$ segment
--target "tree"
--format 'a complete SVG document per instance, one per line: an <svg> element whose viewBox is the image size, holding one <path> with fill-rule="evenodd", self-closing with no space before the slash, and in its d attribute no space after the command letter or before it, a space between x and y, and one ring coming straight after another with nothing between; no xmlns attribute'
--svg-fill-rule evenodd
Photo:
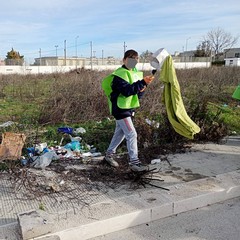
<svg viewBox="0 0 240 240"><path fill-rule="evenodd" d="M211 55L211 46L209 41L202 41L197 47L197 49L194 54L195 57L210 57Z"/></svg>
<svg viewBox="0 0 240 240"><path fill-rule="evenodd" d="M143 60L141 61L145 63L146 62L150 62L151 58L153 53L147 50L141 54L140 57L140 59Z"/></svg>
<svg viewBox="0 0 240 240"><path fill-rule="evenodd" d="M218 27L219 28L213 29L206 34L207 35L203 37L203 42L209 42L211 49L216 58L216 60L219 60L220 55L222 54L225 48L231 48L237 43L239 36L233 37L230 33L226 32L222 29Z"/></svg>
<svg viewBox="0 0 240 240"><path fill-rule="evenodd" d="M8 51L6 57L5 61L6 65L23 65L24 60L24 56L22 56L18 53L20 52L15 51L12 47L12 49L9 53Z"/></svg>

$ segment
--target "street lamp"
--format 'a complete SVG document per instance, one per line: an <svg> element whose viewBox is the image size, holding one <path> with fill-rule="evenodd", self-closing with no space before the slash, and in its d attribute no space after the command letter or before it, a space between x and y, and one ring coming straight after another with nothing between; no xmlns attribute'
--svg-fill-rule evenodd
<svg viewBox="0 0 240 240"><path fill-rule="evenodd" d="M57 56L57 51L58 45L55 45L56 51L56 58Z"/></svg>
<svg viewBox="0 0 240 240"><path fill-rule="evenodd" d="M189 36L186 40L186 44L185 53L185 69L186 67L186 62L187 54L187 50L188 40L192 38L190 37Z"/></svg>
<svg viewBox="0 0 240 240"><path fill-rule="evenodd" d="M123 44L124 50L124 54L125 54L127 46L125 42L124 41L124 46Z"/></svg>
<svg viewBox="0 0 240 240"><path fill-rule="evenodd" d="M92 45L93 45L92 41L90 41L90 58L91 62L90 60L91 68L92 71L93 67L93 56L92 53L93 55L93 50L91 49L93 49Z"/></svg>
<svg viewBox="0 0 240 240"><path fill-rule="evenodd" d="M78 54L77 50L78 40L79 36L78 35L75 39L75 48L76 62L76 70L77 68L77 64Z"/></svg>
<svg viewBox="0 0 240 240"><path fill-rule="evenodd" d="M64 65L66 66L67 61L67 57L66 46L66 40L64 40Z"/></svg>
<svg viewBox="0 0 240 240"><path fill-rule="evenodd" d="M78 40L79 36L78 35L75 39L75 54L77 59L78 55L78 50L77 52L78 48L77 50Z"/></svg>
<svg viewBox="0 0 240 240"><path fill-rule="evenodd" d="M186 52L187 50L188 40L192 38L190 37L189 36L186 40Z"/></svg>
<svg viewBox="0 0 240 240"><path fill-rule="evenodd" d="M39 50L39 61L40 59L39 63L40 67L42 65L42 61L41 52L41 47Z"/></svg>
<svg viewBox="0 0 240 240"><path fill-rule="evenodd" d="M102 64L103 66L104 54L104 50L102 50Z"/></svg>

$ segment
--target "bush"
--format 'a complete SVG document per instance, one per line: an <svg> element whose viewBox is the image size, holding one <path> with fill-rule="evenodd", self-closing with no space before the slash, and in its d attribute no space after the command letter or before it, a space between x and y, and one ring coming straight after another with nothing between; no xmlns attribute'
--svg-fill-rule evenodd
<svg viewBox="0 0 240 240"><path fill-rule="evenodd" d="M74 125L85 126L88 130L89 134L85 136L87 142L96 145L102 150L106 147L110 140L113 133L114 125L114 121L106 121L110 116L106 98L101 87L101 80L112 71L93 71L81 69L77 72L64 73L45 75L0 75L0 100L1 114L0 121L6 121L11 120L26 125L30 128L34 127L37 133L33 134L31 129L28 134L39 141L41 137L49 140L53 134L54 130L48 131L52 134L42 134L41 128L46 125ZM236 131L240 128L237 124L236 117L231 117L233 113L240 114L235 110L237 103L231 96L239 81L240 71L240 67L213 67L201 69L177 69L176 71L181 90L183 100L186 110L191 118L201 127L201 133L195 136L195 140L210 140L217 141L228 133L228 123L231 119L231 131ZM141 149L152 148L158 148L162 144L169 144L174 146L187 140L175 133L168 121L164 104L162 102L163 85L159 80L159 74L157 71L155 79L152 84L148 86L145 95L141 101L141 106L137 111L135 121L139 139L139 146ZM147 118L159 123L159 128L154 128L146 123ZM225 111L221 106L227 104L229 111ZM150 72L144 72L145 76ZM213 108L214 103L217 107Z"/></svg>

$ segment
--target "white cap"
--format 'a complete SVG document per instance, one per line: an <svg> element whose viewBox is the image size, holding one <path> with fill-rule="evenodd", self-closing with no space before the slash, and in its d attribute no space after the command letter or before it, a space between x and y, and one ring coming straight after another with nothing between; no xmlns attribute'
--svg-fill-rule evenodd
<svg viewBox="0 0 240 240"><path fill-rule="evenodd" d="M170 55L166 50L167 49L161 48L158 50L154 53L153 52L152 58L150 62L150 65L154 68L158 70L160 70L166 58L166 57Z"/></svg>

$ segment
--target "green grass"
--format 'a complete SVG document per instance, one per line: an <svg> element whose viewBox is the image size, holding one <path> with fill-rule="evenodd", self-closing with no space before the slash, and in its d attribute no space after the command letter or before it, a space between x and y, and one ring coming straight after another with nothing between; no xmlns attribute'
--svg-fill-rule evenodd
<svg viewBox="0 0 240 240"><path fill-rule="evenodd" d="M11 120L16 121L21 123L30 122L35 122L38 118L41 110L42 102L47 99L50 93L50 89L53 83L53 79L49 78L44 79L32 78L29 77L27 78L17 76L13 76L13 77L7 80L3 85L1 89L0 106L0 121L2 122Z"/></svg>
<svg viewBox="0 0 240 240"><path fill-rule="evenodd" d="M83 123L67 124L61 123L54 125L50 125L46 126L41 137L42 141L48 143L48 146L55 146L57 141L57 143L59 143L63 135L57 131L59 127L71 127L75 129L82 127L86 130L86 133L80 134L82 138L82 139L81 143L83 147L87 144L92 145L102 152L107 148L109 144L114 131L115 125L115 121L105 119L101 121L88 121Z"/></svg>
<svg viewBox="0 0 240 240"><path fill-rule="evenodd" d="M0 99L0 121L3 122L11 120L12 121L21 122L19 123L33 122L34 119L37 119L40 113L40 109L38 104L33 102L22 102L17 99L13 98L9 98L5 99Z"/></svg>
<svg viewBox="0 0 240 240"><path fill-rule="evenodd" d="M222 116L223 122L228 125L228 127L231 133L233 133L240 134L240 122L239 124L240 116L240 104L238 108L237 106L231 107L227 106L223 109Z"/></svg>
<svg viewBox="0 0 240 240"><path fill-rule="evenodd" d="M217 115L215 114L218 112L220 113L219 118L223 123L227 125L230 132L231 133L240 134L240 105L237 105L236 101L235 104L228 105L226 104L216 104L210 103L208 107L209 107L210 112L209 114Z"/></svg>

